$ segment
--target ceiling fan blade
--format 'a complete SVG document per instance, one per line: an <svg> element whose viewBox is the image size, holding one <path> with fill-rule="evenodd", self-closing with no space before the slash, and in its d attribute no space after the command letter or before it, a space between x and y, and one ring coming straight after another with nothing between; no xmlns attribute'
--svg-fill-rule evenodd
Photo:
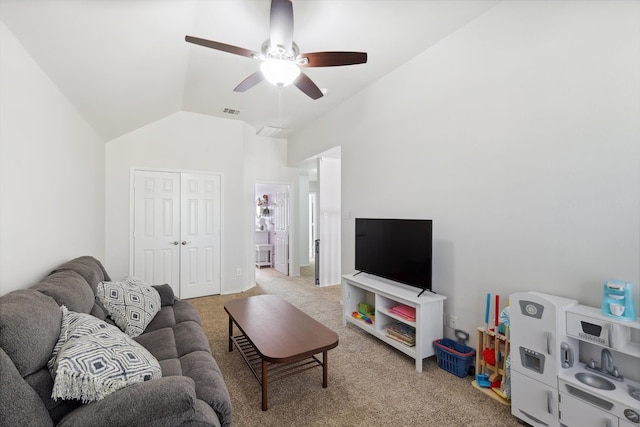
<svg viewBox="0 0 640 427"><path fill-rule="evenodd" d="M244 92L249 89L261 82L264 78L264 77L261 71L257 71L249 76L238 85L234 89L235 92Z"/></svg>
<svg viewBox="0 0 640 427"><path fill-rule="evenodd" d="M238 55L247 57L252 58L259 56L259 53L251 50L227 44L222 43L200 38L195 37L187 35L185 37L185 41L191 43L214 49Z"/></svg>
<svg viewBox="0 0 640 427"><path fill-rule="evenodd" d="M301 58L307 58L308 63L299 64L304 67L316 67L339 66L361 64L367 62L367 53L363 52L317 52L313 53L305 53L300 55Z"/></svg>
<svg viewBox="0 0 640 427"><path fill-rule="evenodd" d="M270 38L271 46L274 47L281 46L286 52L290 52L292 49L293 37L293 8L291 0L272 0L270 12Z"/></svg>
<svg viewBox="0 0 640 427"><path fill-rule="evenodd" d="M315 100L321 98L323 94L316 84L305 74L301 72L298 78L294 81L294 85L307 95Z"/></svg>

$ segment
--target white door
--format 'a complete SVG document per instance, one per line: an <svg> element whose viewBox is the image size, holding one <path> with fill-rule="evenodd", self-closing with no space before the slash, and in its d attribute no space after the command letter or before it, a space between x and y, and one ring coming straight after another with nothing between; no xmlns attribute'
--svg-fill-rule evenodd
<svg viewBox="0 0 640 427"><path fill-rule="evenodd" d="M179 224L180 212L180 173L136 171L134 177L134 262L133 275L151 284L162 284L167 283L171 285L176 295L180 295L180 228Z"/></svg>
<svg viewBox="0 0 640 427"><path fill-rule="evenodd" d="M289 195L286 190L281 192L276 192L275 199L275 205L273 214L275 243L274 241L274 266L276 270L285 275L289 275Z"/></svg>
<svg viewBox="0 0 640 427"><path fill-rule="evenodd" d="M182 173L182 177L181 266L181 298L190 298L221 293L221 264L220 224L221 210L220 177L216 175Z"/></svg>
<svg viewBox="0 0 640 427"><path fill-rule="evenodd" d="M217 294L221 293L221 242L220 228L221 214L221 183L219 175L177 173L148 171L135 171L134 176L134 246L133 275L142 279L147 283L158 284L168 283L179 298L190 298L207 295Z"/></svg>

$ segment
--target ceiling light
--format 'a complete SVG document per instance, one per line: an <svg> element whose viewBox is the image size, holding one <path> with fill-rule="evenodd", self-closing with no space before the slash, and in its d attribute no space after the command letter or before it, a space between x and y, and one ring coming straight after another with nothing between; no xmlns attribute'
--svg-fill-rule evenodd
<svg viewBox="0 0 640 427"><path fill-rule="evenodd" d="M267 59L260 65L260 69L267 81L277 86L286 86L294 82L300 73L300 69L297 64L289 60L273 59Z"/></svg>

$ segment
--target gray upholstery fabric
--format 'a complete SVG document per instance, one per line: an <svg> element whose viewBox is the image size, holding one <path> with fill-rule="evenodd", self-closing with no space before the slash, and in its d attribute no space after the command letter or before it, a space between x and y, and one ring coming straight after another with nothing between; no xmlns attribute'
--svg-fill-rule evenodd
<svg viewBox="0 0 640 427"><path fill-rule="evenodd" d="M202 400L198 399L195 406L195 413L193 417L187 424L190 427L209 426L210 419L217 420L216 414L210 406ZM219 422L216 426L220 427Z"/></svg>
<svg viewBox="0 0 640 427"><path fill-rule="evenodd" d="M133 338L155 356L158 361L161 361L169 359L177 359L179 355L177 351L175 338L174 337L174 332L172 328L167 327L150 332L145 333L135 338Z"/></svg>
<svg viewBox="0 0 640 427"><path fill-rule="evenodd" d="M161 306L173 305L175 297L173 290L170 285L166 284L161 285L155 285L153 286L158 292L161 298Z"/></svg>
<svg viewBox="0 0 640 427"><path fill-rule="evenodd" d="M62 270L49 275L39 283L31 288L53 298L59 306L65 305L69 311L84 313L90 313L95 303L95 295L91 288L81 275L74 271L68 270Z"/></svg>
<svg viewBox="0 0 640 427"><path fill-rule="evenodd" d="M37 291L30 289L15 291L0 297L0 346L11 359L22 377L32 374L45 366L51 354L60 332L62 314L54 300Z"/></svg>
<svg viewBox="0 0 640 427"><path fill-rule="evenodd" d="M97 297L96 299L95 297L95 302L91 309L92 310L88 313L100 320L106 320L107 316L106 312L102 304Z"/></svg>
<svg viewBox="0 0 640 427"><path fill-rule="evenodd" d="M78 407L81 403L75 400L54 400L51 398L54 382L48 369L45 364L43 368L36 372L24 378L24 381L38 394L54 423L57 423L64 415Z"/></svg>
<svg viewBox="0 0 640 427"><path fill-rule="evenodd" d="M106 271L100 261L90 256L82 256L67 262L54 270L49 274L54 274L63 271L73 271L82 276L89 285L94 296L96 293L97 285L103 281L110 281L111 279ZM83 311L96 316L101 320L105 320L106 316L106 311L100 301L95 297L94 306L91 310Z"/></svg>
<svg viewBox="0 0 640 427"><path fill-rule="evenodd" d="M51 400L53 381L46 366L60 333L62 314L57 304L63 304L102 319L105 312L95 301L95 290L99 281L111 279L100 262L91 257L81 257L63 264L31 289L15 291L0 297L0 348L6 353L0 377L1 384L0 417L12 412L8 421L21 420L7 423L1 417L0 425L36 425L85 426L89 425L126 426L134 425L173 426L177 425L230 427L231 423L231 405L227 388L218 366L210 351L208 340L200 325L200 319L194 306L187 302L175 298L168 285L160 286L162 309L136 340L159 360L163 378L132 385L119 390L99 401L85 404L75 400ZM8 370L3 367L6 362L11 365ZM12 368L13 374L5 375ZM15 401L17 395L22 402Z"/></svg>
<svg viewBox="0 0 640 427"><path fill-rule="evenodd" d="M153 320L149 324L145 330L145 334L150 332L164 328L169 328L173 327L176 323L174 314L173 305L168 307L162 307L161 312L157 313Z"/></svg>
<svg viewBox="0 0 640 427"><path fill-rule="evenodd" d="M195 415L195 404L196 400L193 381L189 378L181 376L173 376L136 384L126 387L115 392L107 398L84 405L67 415L58 425L59 427L113 426L175 426L187 421Z"/></svg>
<svg viewBox="0 0 640 427"><path fill-rule="evenodd" d="M182 322L178 324L173 328L175 340L179 356L181 357L187 354L198 351L203 351L210 352L208 341L200 325L192 321L185 322Z"/></svg>
<svg viewBox="0 0 640 427"><path fill-rule="evenodd" d="M200 351L202 352L194 352L181 357L181 361L183 374L193 378L197 378L196 385L196 395L210 405L219 416L222 421L222 425L230 425L232 409L230 402L230 397L219 368L213 356L208 352ZM225 424L226 420L230 424Z"/></svg>
<svg viewBox="0 0 640 427"><path fill-rule="evenodd" d="M193 321L199 324L201 324L200 318L194 306L191 304L183 300L179 300L174 303L173 308L175 320L176 324L186 321Z"/></svg>
<svg viewBox="0 0 640 427"><path fill-rule="evenodd" d="M7 426L37 426L45 427L54 425L42 401L36 392L26 383L22 381L22 377L9 357L1 348L0 350L0 402L7 402L0 405L0 425Z"/></svg>
<svg viewBox="0 0 640 427"><path fill-rule="evenodd" d="M82 276L92 288L94 295L98 284L103 281L110 281L111 279L104 268L100 261L90 256L82 256L66 263L53 270L51 274L61 271L68 270L74 271Z"/></svg>
<svg viewBox="0 0 640 427"><path fill-rule="evenodd" d="M172 359L160 360L159 361L162 371L163 377L170 376L182 375L182 367L179 359L175 358L170 358Z"/></svg>

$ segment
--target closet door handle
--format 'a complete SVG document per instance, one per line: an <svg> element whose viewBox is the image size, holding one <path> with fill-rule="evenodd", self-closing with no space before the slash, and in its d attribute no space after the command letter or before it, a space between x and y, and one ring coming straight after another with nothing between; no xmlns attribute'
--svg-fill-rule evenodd
<svg viewBox="0 0 640 427"><path fill-rule="evenodd" d="M171 241L173 242L169 242L169 244L178 245L179 245L179 241Z"/></svg>
<svg viewBox="0 0 640 427"><path fill-rule="evenodd" d="M186 245L192 242L190 241L182 241L181 243L182 245Z"/></svg>

